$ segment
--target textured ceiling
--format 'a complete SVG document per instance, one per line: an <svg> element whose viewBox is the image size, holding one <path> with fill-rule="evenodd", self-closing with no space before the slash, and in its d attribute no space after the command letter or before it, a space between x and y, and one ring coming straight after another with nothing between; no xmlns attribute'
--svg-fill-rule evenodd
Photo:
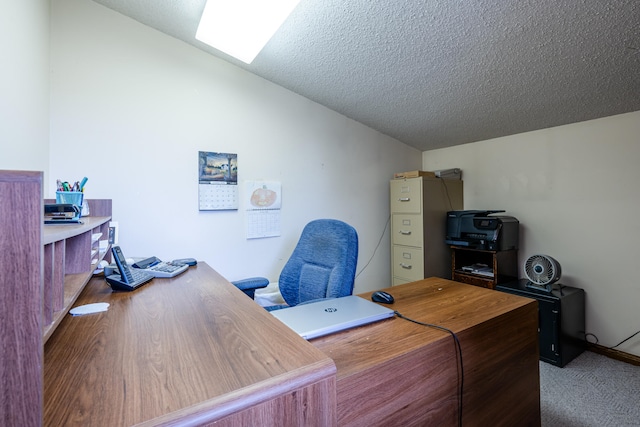
<svg viewBox="0 0 640 427"><path fill-rule="evenodd" d="M285 24L249 66L199 42L194 37L206 0L93 0L131 18L199 48L421 150L439 148L640 110L640 0L350 0L302 0Z"/></svg>

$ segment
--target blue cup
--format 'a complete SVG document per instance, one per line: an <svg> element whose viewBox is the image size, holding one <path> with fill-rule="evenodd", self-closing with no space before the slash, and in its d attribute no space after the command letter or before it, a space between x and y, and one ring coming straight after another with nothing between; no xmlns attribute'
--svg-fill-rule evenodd
<svg viewBox="0 0 640 427"><path fill-rule="evenodd" d="M56 204L72 204L77 206L80 208L82 207L83 199L83 192L63 191L56 191Z"/></svg>

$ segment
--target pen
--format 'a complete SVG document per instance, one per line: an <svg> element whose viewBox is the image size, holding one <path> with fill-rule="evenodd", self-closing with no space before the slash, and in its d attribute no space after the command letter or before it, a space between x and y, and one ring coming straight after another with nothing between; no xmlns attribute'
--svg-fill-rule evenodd
<svg viewBox="0 0 640 427"><path fill-rule="evenodd" d="M79 190L83 192L84 191L84 187L88 179L87 177L84 177L81 181L79 185Z"/></svg>

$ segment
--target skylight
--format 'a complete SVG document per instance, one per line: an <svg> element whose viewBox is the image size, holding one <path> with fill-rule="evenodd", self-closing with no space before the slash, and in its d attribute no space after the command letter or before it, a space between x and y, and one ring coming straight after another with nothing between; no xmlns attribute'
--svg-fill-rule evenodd
<svg viewBox="0 0 640 427"><path fill-rule="evenodd" d="M244 62L250 64L294 9L300 0L207 0L196 35L197 39Z"/></svg>

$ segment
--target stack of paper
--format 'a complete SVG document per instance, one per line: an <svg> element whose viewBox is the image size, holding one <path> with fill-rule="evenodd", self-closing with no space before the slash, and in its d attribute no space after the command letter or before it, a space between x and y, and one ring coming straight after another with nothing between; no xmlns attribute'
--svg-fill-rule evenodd
<svg viewBox="0 0 640 427"><path fill-rule="evenodd" d="M463 266L462 269L463 271L490 277L494 277L494 273L492 268L486 264L478 263L468 266Z"/></svg>

